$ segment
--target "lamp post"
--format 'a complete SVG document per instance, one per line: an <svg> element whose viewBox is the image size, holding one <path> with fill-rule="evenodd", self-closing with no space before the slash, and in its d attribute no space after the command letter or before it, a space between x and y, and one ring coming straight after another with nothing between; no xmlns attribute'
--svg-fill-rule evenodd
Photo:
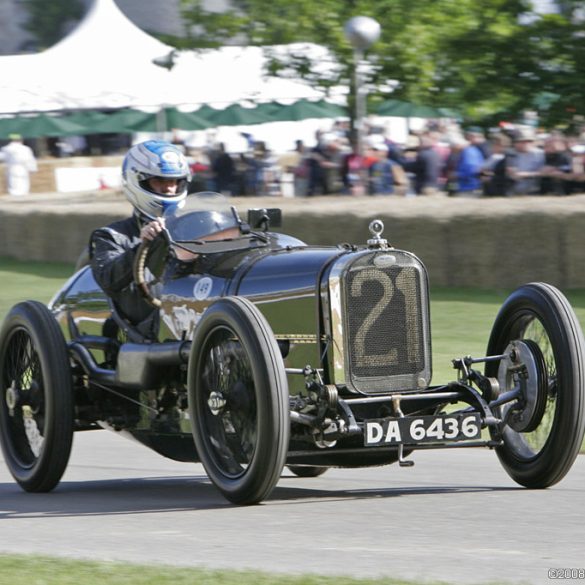
<svg viewBox="0 0 585 585"><path fill-rule="evenodd" d="M381 32L380 24L372 18L364 16L357 16L348 20L344 27L344 33L347 39L353 47L354 69L354 92L355 112L353 124L354 124L353 131L357 155L362 161L363 157L363 121L366 114L366 93L363 86L361 72L361 67L365 50L378 40ZM365 189L366 183L364 175L364 169L362 168L360 174L361 187Z"/></svg>
<svg viewBox="0 0 585 585"><path fill-rule="evenodd" d="M154 58L151 60L153 64L166 69L169 71L175 66L177 51L176 49L172 49L169 53L159 57Z"/></svg>
<svg viewBox="0 0 585 585"><path fill-rule="evenodd" d="M177 54L177 49L172 49L168 54L154 58L150 61L155 65L165 69L170 72L175 65ZM159 109L156 115L156 126L158 132L163 133L167 131L167 119L164 106Z"/></svg>

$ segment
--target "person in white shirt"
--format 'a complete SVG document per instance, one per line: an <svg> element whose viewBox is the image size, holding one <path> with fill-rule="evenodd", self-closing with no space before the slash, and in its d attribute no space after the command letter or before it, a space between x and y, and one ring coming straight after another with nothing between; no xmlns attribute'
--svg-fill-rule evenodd
<svg viewBox="0 0 585 585"><path fill-rule="evenodd" d="M8 193L13 196L27 195L30 190L30 172L37 172L37 163L32 149L23 143L21 135L14 134L10 136L10 143L0 149L0 161L4 162L6 166L6 177Z"/></svg>

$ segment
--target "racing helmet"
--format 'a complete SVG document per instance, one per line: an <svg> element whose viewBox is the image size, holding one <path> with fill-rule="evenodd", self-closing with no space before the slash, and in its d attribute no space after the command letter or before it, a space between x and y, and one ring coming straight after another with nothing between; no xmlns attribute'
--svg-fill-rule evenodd
<svg viewBox="0 0 585 585"><path fill-rule="evenodd" d="M122 183L125 196L138 212L148 217L160 217L167 209L180 205L186 198L191 175L189 166L185 157L180 149L168 142L160 140L150 140L133 146L128 152L123 162L122 169ZM178 179L177 191L173 194L166 194L154 192L149 185L149 180L154 177L162 179Z"/></svg>

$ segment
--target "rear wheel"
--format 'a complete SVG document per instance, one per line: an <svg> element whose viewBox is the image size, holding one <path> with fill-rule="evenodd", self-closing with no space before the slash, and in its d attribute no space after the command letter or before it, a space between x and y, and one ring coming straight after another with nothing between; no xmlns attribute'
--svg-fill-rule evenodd
<svg viewBox="0 0 585 585"><path fill-rule="evenodd" d="M30 492L46 492L52 490L59 482L66 468L71 451L74 419L72 382L67 348L62 332L50 311L41 303L29 301L17 304L7 315L0 333L0 441L5 460L12 475L23 489Z"/></svg>
<svg viewBox="0 0 585 585"><path fill-rule="evenodd" d="M519 384L525 390L518 401L501 406L498 413L504 422L502 429L503 445L496 451L507 473L519 484L532 488L544 488L559 482L571 467L581 447L585 428L585 344L579 323L569 303L562 293L552 286L540 283L533 283L519 288L506 300L495 321L488 345L487 355L509 353L514 357L486 364L486 374L499 379L502 393ZM520 362L527 367L517 373ZM524 375L526 380L520 380L519 375Z"/></svg>
<svg viewBox="0 0 585 585"><path fill-rule="evenodd" d="M212 481L227 499L238 504L253 504L265 499L271 492L280 477L286 459L290 431L288 387L283 362L277 342L264 317L250 301L239 296L219 300L208 308L197 326L193 341L189 366L189 398L193 435L199 457Z"/></svg>

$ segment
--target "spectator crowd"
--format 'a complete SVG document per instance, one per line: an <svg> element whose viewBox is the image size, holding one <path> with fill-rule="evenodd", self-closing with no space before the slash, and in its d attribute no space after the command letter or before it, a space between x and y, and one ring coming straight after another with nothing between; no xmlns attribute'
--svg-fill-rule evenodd
<svg viewBox="0 0 585 585"><path fill-rule="evenodd" d="M267 145L248 136L250 147L246 153L228 153L222 143L206 148L184 148L194 174L190 191L211 189L231 195L280 195L287 189L287 194L302 197L322 195L379 195L428 196L435 195L481 197L528 195L568 195L585 192L585 133L568 135L558 131L542 134L527 126L505 127L487 133L476 127L461 130L455 126L444 127L436 123L429 123L423 130L409 134L405 143L398 143L379 129L371 128L363 138L361 152L351 146L347 121L337 121L330 130L317 132L314 144L308 145L297 139L294 149L283 155L272 153Z"/></svg>
<svg viewBox="0 0 585 585"><path fill-rule="evenodd" d="M337 120L326 130L319 130L310 145L298 139L287 154L272 152L268 144L247 133L240 134L246 146L232 152L222 143L208 138L206 146L194 146L181 140L181 133L174 132L172 141L184 150L192 170L191 192L211 190L230 195L283 195L301 197L325 195L374 195L487 197L533 195L566 195L585 193L585 128L571 133L556 131L540 134L531 126L506 125L486 132L477 127L461 129L458 124L429 121L423 129L411 133L402 141L396 141L384 127L372 125L363 131L360 149L350 138L349 121ZM27 194L30 186L29 174L37 169L34 152L15 134L9 143L0 149L0 164L4 164L8 192L12 195ZM83 155L85 150L69 138L55 142L62 146L56 157ZM120 135L110 144L126 149L129 136Z"/></svg>

